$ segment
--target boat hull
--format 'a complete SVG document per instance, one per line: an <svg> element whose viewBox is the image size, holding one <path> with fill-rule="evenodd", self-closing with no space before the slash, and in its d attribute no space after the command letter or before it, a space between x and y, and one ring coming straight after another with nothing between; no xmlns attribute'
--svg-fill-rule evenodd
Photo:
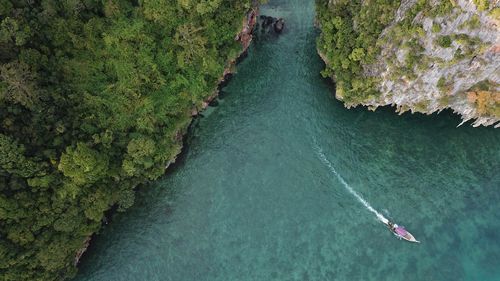
<svg viewBox="0 0 500 281"><path fill-rule="evenodd" d="M414 236L410 233L407 231L406 230L406 235L402 236L397 233L390 227L389 222L387 219L383 219L385 220L381 220L385 225L389 227L390 231L397 237L406 241L414 243L420 243L420 241L416 240Z"/></svg>
<svg viewBox="0 0 500 281"><path fill-rule="evenodd" d="M405 240L409 242L418 243L420 243L420 241L416 240L412 234L408 233L404 236L398 234L394 232L392 232L395 236L401 239Z"/></svg>

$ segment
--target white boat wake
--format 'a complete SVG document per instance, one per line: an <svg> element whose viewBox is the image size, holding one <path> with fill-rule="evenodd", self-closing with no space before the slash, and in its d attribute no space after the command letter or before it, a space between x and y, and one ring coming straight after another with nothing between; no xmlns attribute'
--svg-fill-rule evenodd
<svg viewBox="0 0 500 281"><path fill-rule="evenodd" d="M360 195L348 184L336 170L329 160L327 159L322 150L319 146L315 143L316 152L319 157L321 160L330 170L333 173L346 189L350 193L371 212L376 215L377 219L381 221L382 223L386 224L388 223L388 219L386 218L380 213L376 210Z"/></svg>

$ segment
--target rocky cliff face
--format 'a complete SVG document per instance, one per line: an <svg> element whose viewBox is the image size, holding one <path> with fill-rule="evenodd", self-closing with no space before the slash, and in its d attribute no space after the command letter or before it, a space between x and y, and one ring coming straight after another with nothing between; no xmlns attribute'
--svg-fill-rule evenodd
<svg viewBox="0 0 500 281"><path fill-rule="evenodd" d="M473 126L479 125L500 127L500 14L499 1L434 0L402 0L396 8L384 10L392 14L374 41L376 50L372 52L374 59L365 59L371 46L360 44L353 46L349 58L360 62L361 70L356 74L371 81L375 93L356 99L347 99L346 106L366 105L373 109L379 106L390 105L396 106L398 112L410 111L414 112L431 113L448 108L461 115L464 121L474 119ZM353 30L364 36L358 29L363 26L363 16L355 16L352 23ZM356 87L337 90L337 98L344 99L346 94L352 94ZM327 11L341 5L340 1L329 1L324 7ZM335 52L324 46L326 40L320 41L319 50L329 52L329 56L335 56ZM342 67L329 66L333 69L331 76L335 78L343 73ZM372 1L366 0L357 11L363 14L363 5L371 5ZM327 21L323 11L323 19L320 23L325 33L324 25ZM328 65L330 60L327 52L323 53ZM333 32L342 30L338 28Z"/></svg>

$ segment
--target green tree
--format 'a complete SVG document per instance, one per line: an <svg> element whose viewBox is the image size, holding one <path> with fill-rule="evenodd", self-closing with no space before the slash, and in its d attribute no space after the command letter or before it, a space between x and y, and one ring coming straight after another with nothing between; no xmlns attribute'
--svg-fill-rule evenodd
<svg viewBox="0 0 500 281"><path fill-rule="evenodd" d="M242 27L241 23L251 5L251 0L206 0L202 1L152 0L131 1L109 0L70 0L64 1L0 0L0 276L2 281L51 281L71 278L77 272L74 265L76 253L81 250L89 236L99 230L105 212L115 205L120 212L133 205L135 187L147 180L154 180L163 174L166 165L172 161L181 150L182 138L190 122L193 107L198 106L213 92L224 69L241 50L241 45L233 39Z"/></svg>
<svg viewBox="0 0 500 281"><path fill-rule="evenodd" d="M75 148L71 147L67 147L66 152L61 155L60 161L58 168L65 176L69 178L78 185L92 184L105 176L108 169L108 159L106 156L91 148L88 145L78 142Z"/></svg>

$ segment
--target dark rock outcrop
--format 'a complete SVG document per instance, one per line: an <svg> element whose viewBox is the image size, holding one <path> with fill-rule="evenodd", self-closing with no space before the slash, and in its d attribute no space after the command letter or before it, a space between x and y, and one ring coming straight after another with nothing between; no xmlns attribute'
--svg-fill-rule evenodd
<svg viewBox="0 0 500 281"><path fill-rule="evenodd" d="M262 15L261 14L260 18L262 22L261 25L262 29L266 29L275 22L276 19L274 17Z"/></svg>
<svg viewBox="0 0 500 281"><path fill-rule="evenodd" d="M285 23L283 19L281 18L278 19L278 20L274 22L273 27L274 27L274 31L277 33L281 33L283 31Z"/></svg>
<svg viewBox="0 0 500 281"><path fill-rule="evenodd" d="M260 20L260 24L261 32L264 33L273 32L278 34L282 32L285 26L285 22L283 18L277 18L270 16L261 15L259 18Z"/></svg>

